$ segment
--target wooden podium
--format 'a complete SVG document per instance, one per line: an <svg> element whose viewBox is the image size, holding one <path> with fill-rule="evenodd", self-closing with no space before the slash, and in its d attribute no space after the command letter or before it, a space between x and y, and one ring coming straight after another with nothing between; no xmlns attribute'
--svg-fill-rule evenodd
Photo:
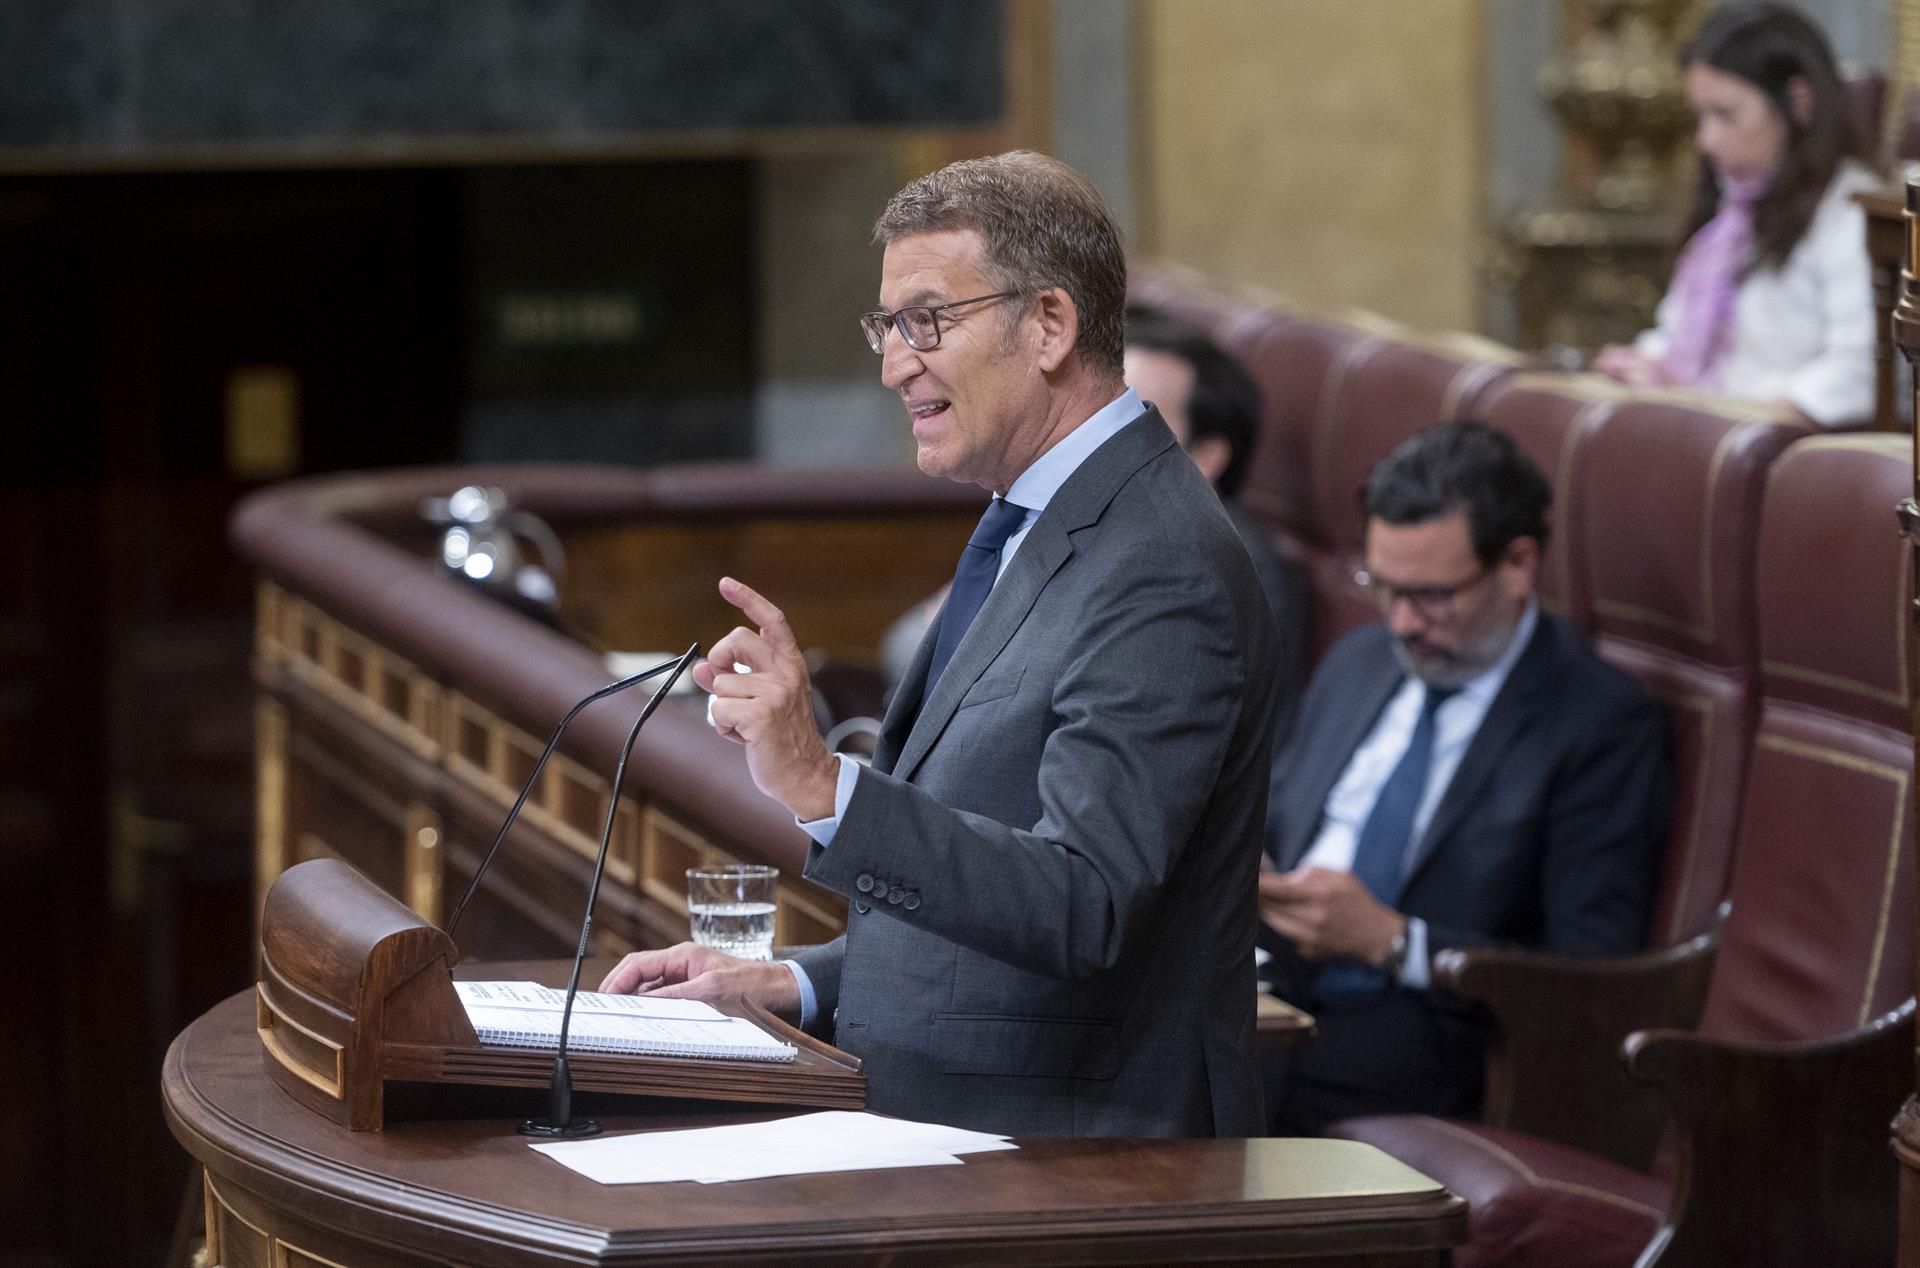
<svg viewBox="0 0 1920 1268"><path fill-rule="evenodd" d="M1191 1260L1385 1268L1439 1268L1466 1232L1466 1203L1419 1173L1365 1145L1325 1140L1020 1140L1018 1150L972 1156L958 1166L808 1175L725 1184L598 1185L534 1151L513 1127L525 1089L547 1086L551 1056L480 1046L451 985L458 954L451 940L343 862L321 859L287 869L269 893L263 915L261 981L194 1022L170 1047L161 1083L168 1123L203 1169L208 1261L215 1264L458 1265L705 1263L1133 1264ZM767 1107L731 1112L725 1100L858 1108L865 1094L858 1061L763 1015L755 1019L800 1049L794 1064L581 1056L572 1060L577 1086L609 1130L675 1129L759 1116ZM489 975L556 981L567 961L486 965ZM594 1097L603 1092L648 1094L652 1100ZM392 1096L404 1084L406 1110Z"/></svg>
<svg viewBox="0 0 1920 1268"><path fill-rule="evenodd" d="M381 1129L388 1082L546 1088L553 1072L553 1053L481 1045L453 987L452 971L460 956L451 939L342 861L317 858L290 868L276 879L265 900L261 923L261 976L255 991L256 1028L269 1077L298 1102L355 1131ZM797 1048L794 1062L779 1062L569 1053L574 1087L579 1091L851 1109L865 1107L865 1079L857 1059L803 1033L750 1004L739 1013Z"/></svg>
<svg viewBox="0 0 1920 1268"><path fill-rule="evenodd" d="M168 1052L161 1084L169 1126L182 1145L204 1168L208 1262L221 1265L460 1265L464 1268L517 1268L521 1265L758 1264L871 1265L1236 1263L1315 1268L1439 1268L1467 1230L1467 1205L1433 1181L1365 1144L1328 1140L1020 1140L1018 1150L969 1156L962 1165L783 1177L726 1184L597 1185L537 1152L514 1130L514 1090L446 1086L432 1116L392 1113L381 1132L353 1132L295 1102L262 1067L254 991L237 994L186 1028ZM592 1107L609 1132L685 1128L761 1116L679 1101ZM565 964L551 961L513 969L550 982Z"/></svg>

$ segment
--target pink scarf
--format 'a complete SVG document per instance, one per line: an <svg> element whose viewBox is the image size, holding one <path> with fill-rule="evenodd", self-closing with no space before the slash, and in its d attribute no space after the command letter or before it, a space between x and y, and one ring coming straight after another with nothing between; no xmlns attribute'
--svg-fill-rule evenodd
<svg viewBox="0 0 1920 1268"><path fill-rule="evenodd" d="M1664 358L1664 368L1675 382L1706 388L1719 388L1723 360L1731 342L1734 308L1742 273L1751 261L1754 204L1768 189L1771 173L1751 178L1720 177L1721 202L1717 213L1689 239L1677 263L1672 285L1677 301L1678 321Z"/></svg>

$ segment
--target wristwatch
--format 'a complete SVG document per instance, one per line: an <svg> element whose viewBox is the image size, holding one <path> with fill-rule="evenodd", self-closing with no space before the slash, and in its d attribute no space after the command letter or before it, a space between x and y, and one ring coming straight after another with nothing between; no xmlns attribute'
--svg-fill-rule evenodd
<svg viewBox="0 0 1920 1268"><path fill-rule="evenodd" d="M1404 924L1392 937L1380 970L1390 979L1397 981L1406 962L1409 946L1406 928Z"/></svg>

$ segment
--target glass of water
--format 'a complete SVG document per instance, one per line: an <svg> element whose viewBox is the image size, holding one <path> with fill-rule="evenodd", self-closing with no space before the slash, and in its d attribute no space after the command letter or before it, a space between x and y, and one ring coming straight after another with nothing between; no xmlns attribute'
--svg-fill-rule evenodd
<svg viewBox="0 0 1920 1268"><path fill-rule="evenodd" d="M728 864L686 869L692 941L746 959L770 961L774 935L778 869L770 866L746 864Z"/></svg>

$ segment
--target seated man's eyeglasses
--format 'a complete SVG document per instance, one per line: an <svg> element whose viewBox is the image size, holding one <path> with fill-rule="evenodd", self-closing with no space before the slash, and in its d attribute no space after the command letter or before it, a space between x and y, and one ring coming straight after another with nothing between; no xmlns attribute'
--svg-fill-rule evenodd
<svg viewBox="0 0 1920 1268"><path fill-rule="evenodd" d="M889 327L897 328L908 346L917 351L928 351L939 346L942 333L940 314L961 307L1015 297L1021 292L1005 291L933 306L908 306L891 313L880 311L863 314L859 320L869 346L877 354L884 353L885 339Z"/></svg>
<svg viewBox="0 0 1920 1268"><path fill-rule="evenodd" d="M1405 586L1396 585L1375 577L1365 569L1357 570L1353 576L1354 582L1374 599L1383 612L1389 612L1402 600L1410 603L1422 618L1430 622L1444 621L1452 612L1455 604L1461 594L1491 575L1493 569L1483 567L1472 576L1460 582L1449 585Z"/></svg>

